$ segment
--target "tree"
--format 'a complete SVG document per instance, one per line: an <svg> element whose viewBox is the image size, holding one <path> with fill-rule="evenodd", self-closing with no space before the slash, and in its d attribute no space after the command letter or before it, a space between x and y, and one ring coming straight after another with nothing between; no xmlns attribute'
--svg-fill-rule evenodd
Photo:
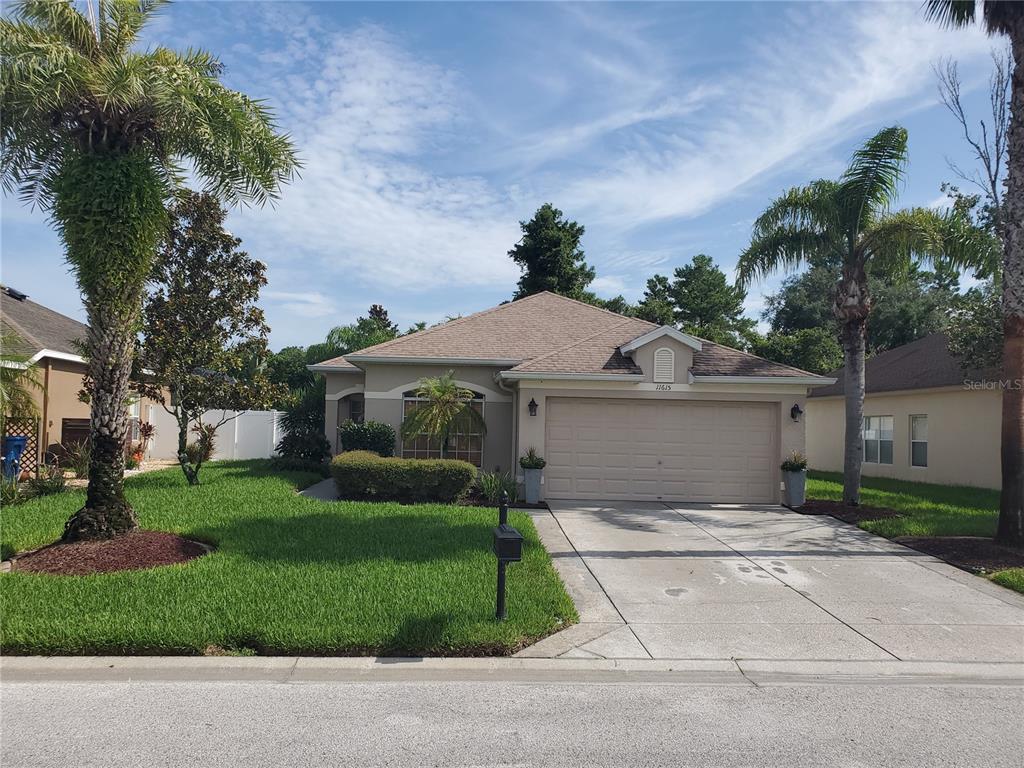
<svg viewBox="0 0 1024 768"><path fill-rule="evenodd" d="M267 360L265 371L267 377L271 383L283 387L289 393L297 391L309 386L313 380L313 374L308 370L306 352L304 348L299 346L289 346L282 348L279 352L270 354ZM274 407L281 409L289 404L290 394L286 394Z"/></svg>
<svg viewBox="0 0 1024 768"><path fill-rule="evenodd" d="M1003 343L1001 294L996 283L991 281L976 288L972 288L959 298L950 321L949 330L949 348L951 353L958 358L965 369L997 369L1002 365Z"/></svg>
<svg viewBox="0 0 1024 768"><path fill-rule="evenodd" d="M545 202L530 221L520 221L523 237L507 254L520 266L522 273L514 299L518 299L543 291L549 291L575 299L582 299L585 290L595 277L595 270L587 265L580 243L585 228L573 221L565 220L562 211Z"/></svg>
<svg viewBox="0 0 1024 768"><path fill-rule="evenodd" d="M1 427L8 418L35 418L38 414L38 408L34 395L42 389L37 370L30 360L30 355L20 351L24 342L15 332L3 328L0 332L0 435L6 434Z"/></svg>
<svg viewBox="0 0 1024 768"><path fill-rule="evenodd" d="M442 459L446 455L450 436L458 430L486 434L486 426L480 411L473 407L474 392L460 386L455 382L453 370L439 377L426 377L421 379L415 391L416 397L422 400L413 411L406 416L401 425L401 434L404 440L410 440L420 435L426 435L439 441Z"/></svg>
<svg viewBox="0 0 1024 768"><path fill-rule="evenodd" d="M827 374L842 366L843 354L834 330L816 327L800 329L791 333L770 332L766 337L755 334L747 336L751 341L751 352L759 356L817 374Z"/></svg>
<svg viewBox="0 0 1024 768"><path fill-rule="evenodd" d="M91 454L86 502L66 524L64 540L110 537L137 527L136 517L123 492L123 447L128 434L129 381L144 289L156 245L166 228L165 202L181 179L180 163L187 162L209 191L228 202L251 201L260 204L276 196L297 165L290 139L277 133L271 116L263 105L223 86L218 79L223 67L212 55L194 49L182 55L160 45L142 51L137 44L140 31L162 4L159 0L100 0L91 22L71 4L46 0L19 0L0 21L0 103L0 173L5 188L49 210L83 295L90 330L87 338L91 382Z"/></svg>
<svg viewBox="0 0 1024 768"><path fill-rule="evenodd" d="M285 391L272 383L262 368L269 354L266 346L269 329L257 304L260 290L266 284L265 265L238 249L242 242L224 229L226 212L212 195L184 192L170 210L171 223L153 265L150 292L144 303L144 323L139 361L142 372L140 388L145 395L161 403L178 424L178 460L190 485L198 484L203 457L190 456L186 450L190 428L200 425L204 411L220 410L222 414L209 435L211 442L216 429L236 417L238 411L268 409Z"/></svg>
<svg viewBox="0 0 1024 768"><path fill-rule="evenodd" d="M672 296L671 283L668 277L657 274L647 280L645 292L637 308L637 316L641 319L661 325L673 325L675 318L675 309Z"/></svg>
<svg viewBox="0 0 1024 768"><path fill-rule="evenodd" d="M308 364L314 364L394 339L401 335L396 325L391 322L385 309L380 305L374 304L369 308L367 316L358 318L354 324L336 327L329 331L324 342L309 346L306 351L306 360Z"/></svg>
<svg viewBox="0 0 1024 768"><path fill-rule="evenodd" d="M743 304L747 293L742 287L730 285L725 275L706 254L695 255L690 264L676 268L670 290L675 324L683 331L708 340L734 347L746 346L743 336L753 331L756 322L743 316Z"/></svg>
<svg viewBox="0 0 1024 768"><path fill-rule="evenodd" d="M889 212L903 176L907 155L907 133L898 125L881 130L854 153L851 163L839 181L819 180L806 186L793 188L771 203L755 223L751 244L740 256L737 270L739 285L748 285L754 278L815 260L826 262L832 257L841 264L838 283L835 287L833 311L838 322L844 355L844 388L846 403L844 499L848 504L858 504L863 446L864 369L867 321L872 305L868 282L868 269L877 274L905 274L917 261L947 258L954 264L965 263L978 252L973 229L956 214L921 208Z"/></svg>
<svg viewBox="0 0 1024 768"><path fill-rule="evenodd" d="M1024 379L1024 68L1024 3L984 0L979 3L954 0L927 0L926 16L946 26L961 27L973 24L980 8L982 24L990 35L1005 35L1009 37L1013 64L1011 83L1009 126L1006 134L1007 162L1005 192L999 205L998 232L1002 245L1001 297L1003 337L1002 365L1004 386L1002 393L1001 458L1002 483L996 541L1024 547L1024 387L1020 386Z"/></svg>

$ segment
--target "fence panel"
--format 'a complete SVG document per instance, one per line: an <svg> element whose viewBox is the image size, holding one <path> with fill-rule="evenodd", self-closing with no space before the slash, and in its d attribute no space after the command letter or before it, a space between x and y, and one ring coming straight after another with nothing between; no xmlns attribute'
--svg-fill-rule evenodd
<svg viewBox="0 0 1024 768"><path fill-rule="evenodd" d="M249 411L241 412L210 410L201 417L204 423L217 423L226 417L232 419L218 428L213 460L270 458L281 436L277 422L280 411ZM175 459L177 452L177 423L161 406L149 406L149 420L156 430L147 454L150 459ZM193 440L195 436L190 434L188 439Z"/></svg>
<svg viewBox="0 0 1024 768"><path fill-rule="evenodd" d="M26 446L20 460L20 468L22 472L34 473L38 470L39 452L39 421L35 419L21 419L9 418L4 420L4 437L27 437Z"/></svg>

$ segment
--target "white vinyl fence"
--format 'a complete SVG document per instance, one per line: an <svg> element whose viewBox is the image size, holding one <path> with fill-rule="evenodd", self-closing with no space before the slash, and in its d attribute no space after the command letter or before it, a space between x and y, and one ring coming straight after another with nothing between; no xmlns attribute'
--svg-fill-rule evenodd
<svg viewBox="0 0 1024 768"><path fill-rule="evenodd" d="M268 458L275 454L275 447L283 436L277 421L282 412L276 411L245 411L238 415L232 411L211 410L206 412L202 419L204 423L217 423L225 417L237 416L217 429L214 460ZM177 422L159 405L149 407L148 420L156 429L147 454L150 459L175 459L177 452ZM189 441L194 441L195 435L190 432Z"/></svg>

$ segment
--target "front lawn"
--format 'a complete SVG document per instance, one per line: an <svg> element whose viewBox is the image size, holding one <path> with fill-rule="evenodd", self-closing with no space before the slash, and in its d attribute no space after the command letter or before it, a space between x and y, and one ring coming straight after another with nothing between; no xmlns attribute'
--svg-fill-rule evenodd
<svg viewBox="0 0 1024 768"><path fill-rule="evenodd" d="M87 576L55 576L13 572L0 575L0 611L3 653L42 654L169 654L236 653L334 655L377 654L507 654L576 620L576 613L527 514L511 511L510 520L526 537L523 562L509 566L509 620L500 624L493 620L496 563L489 547L497 510L461 506L323 502L298 496L294 490L322 479L309 474L275 472L264 462L227 462L204 467L203 485L189 489L177 468L131 477L125 487L143 528L168 531L217 545L215 552L185 564L140 571ZM64 521L84 500L80 491L37 499L3 510L2 543L4 556L44 545L59 537Z"/></svg>
<svg viewBox="0 0 1024 768"><path fill-rule="evenodd" d="M864 521L858 524L863 529L888 538L907 536L969 536L990 538L995 535L998 516L999 490L920 483L886 478L862 477L861 504L865 506L887 508L901 513L900 517ZM807 484L807 499L842 500L842 474L809 470ZM1024 592L1024 569L1015 568L1001 571L991 575L993 581L1020 592Z"/></svg>

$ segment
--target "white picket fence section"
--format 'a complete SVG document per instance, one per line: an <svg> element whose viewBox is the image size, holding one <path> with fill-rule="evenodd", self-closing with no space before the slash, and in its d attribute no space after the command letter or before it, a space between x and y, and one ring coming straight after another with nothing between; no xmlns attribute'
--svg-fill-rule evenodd
<svg viewBox="0 0 1024 768"><path fill-rule="evenodd" d="M276 446L282 437L282 432L278 424L279 411L250 411L240 412L212 410L206 412L203 417L204 423L217 423L225 417L236 416L218 429L213 460L269 458L274 455ZM155 426L155 433L148 450L148 457L152 459L175 459L177 452L177 422L161 406L149 406L148 421ZM196 437L191 433L189 437L190 442Z"/></svg>

